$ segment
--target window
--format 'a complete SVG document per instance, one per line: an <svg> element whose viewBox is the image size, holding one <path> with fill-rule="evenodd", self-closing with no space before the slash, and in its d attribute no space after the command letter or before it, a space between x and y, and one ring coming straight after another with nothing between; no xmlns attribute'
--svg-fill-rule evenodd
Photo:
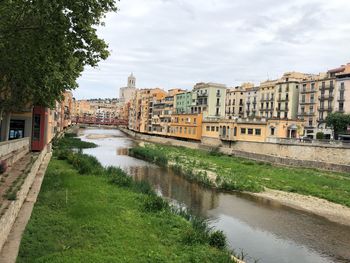
<svg viewBox="0 0 350 263"><path fill-rule="evenodd" d="M217 125L216 130L217 133L219 131L219 127Z"/></svg>
<svg viewBox="0 0 350 263"><path fill-rule="evenodd" d="M206 126L206 131L210 131L210 126Z"/></svg>
<svg viewBox="0 0 350 263"><path fill-rule="evenodd" d="M194 118L194 122L193 120L194 124L198 123L196 121L196 118Z"/></svg>
<svg viewBox="0 0 350 263"><path fill-rule="evenodd" d="M273 127L271 127L270 130L272 136L276 135L275 134L275 128Z"/></svg>
<svg viewBox="0 0 350 263"><path fill-rule="evenodd" d="M246 134L246 128L241 128L241 134Z"/></svg>
<svg viewBox="0 0 350 263"><path fill-rule="evenodd" d="M216 131L215 130L215 126L212 126L211 129L212 132Z"/></svg>
<svg viewBox="0 0 350 263"><path fill-rule="evenodd" d="M261 129L255 129L255 135L261 135Z"/></svg>
<svg viewBox="0 0 350 263"><path fill-rule="evenodd" d="M248 133L249 135L253 135L253 129L249 128L248 129Z"/></svg>

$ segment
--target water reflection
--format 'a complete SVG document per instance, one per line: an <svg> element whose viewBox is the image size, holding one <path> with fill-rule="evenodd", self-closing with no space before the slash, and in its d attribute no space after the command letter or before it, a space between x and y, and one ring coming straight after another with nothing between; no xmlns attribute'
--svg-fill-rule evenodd
<svg viewBox="0 0 350 263"><path fill-rule="evenodd" d="M276 202L240 193L219 193L214 190L204 188L194 183L190 183L182 177L175 174L172 170L161 168L126 155L128 150L135 142L125 136L118 130L95 130L85 129L82 134L83 139L97 143L100 147L85 150L85 152L96 156L103 165L113 165L122 167L137 180L147 180L159 194L189 208L196 214L205 216L213 219L213 226L224 231L228 238L231 247L237 251L241 248L253 258L260 259L260 263L266 262L271 263L303 263L350 262L350 228L330 222L322 218L296 210L288 208ZM112 135L111 137L99 139L87 139L88 134ZM253 262L251 259L246 262Z"/></svg>

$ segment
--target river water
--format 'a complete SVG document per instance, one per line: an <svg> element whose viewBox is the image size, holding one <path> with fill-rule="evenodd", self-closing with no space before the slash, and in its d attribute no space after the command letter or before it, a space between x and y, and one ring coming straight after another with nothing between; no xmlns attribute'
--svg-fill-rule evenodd
<svg viewBox="0 0 350 263"><path fill-rule="evenodd" d="M83 140L96 143L99 147L84 150L85 153L93 155L104 165L108 166L112 165L121 167L137 180L147 180L159 194L173 202L187 207L194 213L211 219L211 224L216 228L224 231L228 239L230 248L236 250L234 252L247 254L245 261L249 263L257 259L259 263L311 263L350 262L350 227L334 223L320 217L304 212L286 207L275 202L239 193L224 193L204 188L177 175L170 169L162 168L144 161L128 156L128 149L136 143L118 130L108 129L83 129L80 136ZM91 135L104 135L104 138L98 138L92 139Z"/></svg>

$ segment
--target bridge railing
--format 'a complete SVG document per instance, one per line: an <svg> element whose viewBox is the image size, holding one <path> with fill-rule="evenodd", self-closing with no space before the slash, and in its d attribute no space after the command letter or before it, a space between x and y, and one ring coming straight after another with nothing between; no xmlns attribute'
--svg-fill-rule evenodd
<svg viewBox="0 0 350 263"><path fill-rule="evenodd" d="M101 118L90 116L87 116L83 117L77 117L73 118L74 122L80 124L102 125L121 126L123 125L124 126L128 124L128 121L124 119L114 118Z"/></svg>

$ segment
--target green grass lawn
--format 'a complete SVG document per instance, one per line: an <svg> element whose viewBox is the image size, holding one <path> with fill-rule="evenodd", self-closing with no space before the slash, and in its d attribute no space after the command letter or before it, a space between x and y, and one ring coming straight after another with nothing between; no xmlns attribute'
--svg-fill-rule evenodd
<svg viewBox="0 0 350 263"><path fill-rule="evenodd" d="M208 180L205 172L198 170L204 170L217 174L216 184L218 188L226 190L233 190L257 192L263 191L264 187L283 191L292 192L319 197L337 203L345 205L350 207L350 175L343 173L335 173L311 169L282 167L240 158L231 157L201 150L195 150L182 147L177 147L151 144L147 144L144 149L135 148L134 150L141 156L150 154L160 156L173 163L172 166L177 169L182 171L185 176L189 174L190 179L198 180L204 184L214 186Z"/></svg>
<svg viewBox="0 0 350 263"><path fill-rule="evenodd" d="M188 234L193 232L193 225L183 217L175 214L168 209L155 212L144 211L143 204L148 195L109 182L108 176L94 176L87 174L82 175L65 160L60 160L53 158L49 165L38 199L23 237L17 262L140 262L229 262L228 252L224 249L218 249L202 242L193 242L189 244L183 241Z"/></svg>

